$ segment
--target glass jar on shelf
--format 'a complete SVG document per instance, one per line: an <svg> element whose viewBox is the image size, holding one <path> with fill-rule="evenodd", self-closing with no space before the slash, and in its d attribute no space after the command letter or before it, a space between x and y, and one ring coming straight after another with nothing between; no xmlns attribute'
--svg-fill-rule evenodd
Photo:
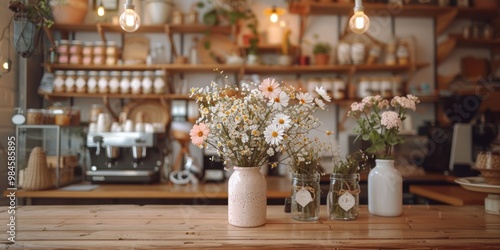
<svg viewBox="0 0 500 250"><path fill-rule="evenodd" d="M85 93L87 89L87 75L86 71L83 71L81 70L76 72L77 76L75 84L76 88L76 92L81 93Z"/></svg>
<svg viewBox="0 0 500 250"><path fill-rule="evenodd" d="M41 109L28 109L27 112L26 123L29 125L40 125L44 124L44 111Z"/></svg>
<svg viewBox="0 0 500 250"><path fill-rule="evenodd" d="M97 93L98 77L98 71L91 71L90 70L89 75L87 82L87 92L90 93Z"/></svg>
<svg viewBox="0 0 500 250"><path fill-rule="evenodd" d="M401 77L392 77L393 97L394 96L402 96L403 94L403 86Z"/></svg>
<svg viewBox="0 0 500 250"><path fill-rule="evenodd" d="M380 79L377 77L374 77L370 78L370 94L373 95L381 95L381 90Z"/></svg>
<svg viewBox="0 0 500 250"><path fill-rule="evenodd" d="M65 54L69 53L69 44L70 44L69 40L63 39L56 41L56 52L59 54Z"/></svg>
<svg viewBox="0 0 500 250"><path fill-rule="evenodd" d="M84 56L87 55L92 55L93 53L94 46L94 42L90 41L85 41L87 42L83 42L82 53Z"/></svg>
<svg viewBox="0 0 500 250"><path fill-rule="evenodd" d="M110 93L119 93L120 87L120 77L121 73L118 71L111 71L110 76L111 76L108 83Z"/></svg>
<svg viewBox="0 0 500 250"><path fill-rule="evenodd" d="M146 71L143 73L143 77L141 85L142 89L142 93L147 94L149 94L153 92L153 82L152 75L153 75L151 71Z"/></svg>
<svg viewBox="0 0 500 250"><path fill-rule="evenodd" d="M123 71L121 72L120 87L120 93L125 94L131 93L130 92L130 87L131 85L130 80L131 72L129 71Z"/></svg>
<svg viewBox="0 0 500 250"><path fill-rule="evenodd" d="M69 46L69 53L72 54L82 54L83 42L78 40L72 40Z"/></svg>
<svg viewBox="0 0 500 250"><path fill-rule="evenodd" d="M359 79L358 88L358 98L363 98L370 95L370 79L366 77L362 77Z"/></svg>
<svg viewBox="0 0 500 250"><path fill-rule="evenodd" d="M76 65L81 64L83 63L83 59L82 54L70 54L69 60L69 64L73 64Z"/></svg>
<svg viewBox="0 0 500 250"><path fill-rule="evenodd" d="M398 64L401 65L407 65L409 62L409 52L408 48L406 44L400 44L398 47L396 54L397 56Z"/></svg>
<svg viewBox="0 0 500 250"><path fill-rule="evenodd" d="M107 41L106 44L106 65L117 65L118 53L117 43L114 41Z"/></svg>
<svg viewBox="0 0 500 250"><path fill-rule="evenodd" d="M388 98L392 97L393 94L392 87L391 79L387 77L383 77L385 78L381 78L380 80L381 96L384 98Z"/></svg>
<svg viewBox="0 0 500 250"><path fill-rule="evenodd" d="M65 91L70 93L75 92L76 74L76 72L72 70L68 70L70 71L66 71L66 77L64 85L65 87Z"/></svg>
<svg viewBox="0 0 500 250"><path fill-rule="evenodd" d="M158 94L162 94L165 93L166 84L165 79L165 71L161 70L156 70L155 72L155 76L153 84L154 92L154 93Z"/></svg>
<svg viewBox="0 0 500 250"><path fill-rule="evenodd" d="M80 107L76 106L71 106L69 111L70 119L70 125L76 125L74 126L80 125L81 118L81 114Z"/></svg>
<svg viewBox="0 0 500 250"><path fill-rule="evenodd" d="M108 83L109 79L109 73L106 71L100 71L99 73L99 77L97 85L98 92L101 93L108 93L108 89L109 87Z"/></svg>
<svg viewBox="0 0 500 250"><path fill-rule="evenodd" d="M142 72L138 71L134 71L132 74L132 79L130 85L132 94L139 94L141 93L142 79Z"/></svg>
<svg viewBox="0 0 500 250"><path fill-rule="evenodd" d="M53 84L53 91L56 92L64 92L65 84L65 72L61 70L57 70L54 72L55 76Z"/></svg>
<svg viewBox="0 0 500 250"><path fill-rule="evenodd" d="M102 41L96 41L95 43L94 41L93 56L93 64L97 65L101 65L105 64L106 55L105 52L105 43Z"/></svg>
<svg viewBox="0 0 500 250"><path fill-rule="evenodd" d="M69 62L69 54L67 53L58 53L57 62L60 64L68 64Z"/></svg>

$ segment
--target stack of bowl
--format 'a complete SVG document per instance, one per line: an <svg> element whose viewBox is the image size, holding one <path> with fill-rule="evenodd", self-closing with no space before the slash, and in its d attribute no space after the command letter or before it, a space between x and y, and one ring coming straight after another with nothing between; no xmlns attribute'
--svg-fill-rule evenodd
<svg viewBox="0 0 500 250"><path fill-rule="evenodd" d="M475 168L481 172L481 176L485 179L486 184L495 185L500 185L500 152L483 151L479 153L476 160L476 164Z"/></svg>

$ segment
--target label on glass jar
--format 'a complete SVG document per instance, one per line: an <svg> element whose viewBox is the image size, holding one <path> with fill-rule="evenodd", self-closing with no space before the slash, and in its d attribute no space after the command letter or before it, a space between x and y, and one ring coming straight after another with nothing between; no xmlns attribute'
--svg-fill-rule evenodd
<svg viewBox="0 0 500 250"><path fill-rule="evenodd" d="M352 208L355 204L355 198L351 193L347 192L344 193L344 194L339 197L338 202L341 208L347 211Z"/></svg>
<svg viewBox="0 0 500 250"><path fill-rule="evenodd" d="M297 202L299 204L304 207L313 201L311 194L307 188L303 187L301 189L297 191L295 195L295 199ZM309 188L311 188L310 186Z"/></svg>

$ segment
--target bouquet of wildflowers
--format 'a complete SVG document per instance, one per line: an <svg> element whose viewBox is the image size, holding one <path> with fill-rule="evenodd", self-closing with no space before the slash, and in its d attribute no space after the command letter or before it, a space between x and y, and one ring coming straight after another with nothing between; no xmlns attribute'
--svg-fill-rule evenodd
<svg viewBox="0 0 500 250"><path fill-rule="evenodd" d="M367 150L368 153L375 154L378 159L391 159L393 146L404 142L403 138L399 135L399 130L402 125L402 121L406 120L406 110L416 110L416 104L420 102L418 98L410 94L405 97L394 97L390 102L378 95L365 97L361 102L356 102L352 103L348 115L353 115L357 118L357 122L359 126L356 131L359 135L356 139L360 139L371 142L371 146Z"/></svg>
<svg viewBox="0 0 500 250"><path fill-rule="evenodd" d="M315 98L311 94L302 92L292 87L282 86L272 78L261 81L260 85L252 84L242 84L241 88L229 84L221 85L213 82L208 87L191 89L191 97L196 99L200 107L200 117L189 133L194 144L200 147L209 145L217 150L217 154L233 165L240 167L252 167L261 166L266 163L269 157L279 153L285 153L290 156L303 149L309 143L303 143L302 147L288 148L299 140L303 140L309 131L318 127L321 123L312 115L316 110L325 108L325 101L331 101L324 88L316 88L319 97ZM278 163L273 163L274 167Z"/></svg>

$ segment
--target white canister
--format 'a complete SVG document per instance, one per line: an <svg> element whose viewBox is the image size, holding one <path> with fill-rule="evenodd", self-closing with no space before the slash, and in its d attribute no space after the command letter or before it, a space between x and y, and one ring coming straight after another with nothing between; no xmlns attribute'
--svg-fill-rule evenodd
<svg viewBox="0 0 500 250"><path fill-rule="evenodd" d="M77 71L77 77L75 83L76 88L76 92L81 93L85 93L86 91L87 84L86 77L86 71Z"/></svg>
<svg viewBox="0 0 500 250"><path fill-rule="evenodd" d="M388 98L392 97L392 83L390 78L385 77L380 79L380 86L381 96L384 98Z"/></svg>
<svg viewBox="0 0 500 250"><path fill-rule="evenodd" d="M153 75L151 71L145 71L143 74L144 77L143 77L141 85L142 89L142 92L145 94L149 94L153 92L153 82L152 75Z"/></svg>
<svg viewBox="0 0 500 250"><path fill-rule="evenodd" d="M55 71L55 78L53 84L53 90L56 92L64 92L65 78L65 72L60 70L56 70L58 71Z"/></svg>
<svg viewBox="0 0 500 250"><path fill-rule="evenodd" d="M109 73L106 71L100 71L99 74L99 78L97 86L98 88L98 92L101 93L108 93L108 79Z"/></svg>
<svg viewBox="0 0 500 250"><path fill-rule="evenodd" d="M140 94L141 92L142 78L141 80L142 75L142 72L138 71L134 71L132 74L132 79L130 85L132 94Z"/></svg>
<svg viewBox="0 0 500 250"><path fill-rule="evenodd" d="M154 92L154 93L159 94L161 94L165 93L166 84L164 79L165 75L165 72L162 70L159 70L155 71L155 76L153 84Z"/></svg>
<svg viewBox="0 0 500 250"><path fill-rule="evenodd" d="M363 77L361 78L360 79L358 85L358 96L359 98L363 98L370 95L370 82L369 78Z"/></svg>
<svg viewBox="0 0 500 250"><path fill-rule="evenodd" d="M87 81L87 92L90 93L95 93L97 92L98 76L98 72L96 71L90 71L89 73L89 77Z"/></svg>
<svg viewBox="0 0 500 250"><path fill-rule="evenodd" d="M112 93L119 93L120 85L120 80L119 78L121 74L119 71L113 71L110 73L111 77L108 83L109 88L109 92Z"/></svg>
<svg viewBox="0 0 500 250"><path fill-rule="evenodd" d="M130 80L130 75L131 75L130 71L124 71L121 73L120 86L120 93L125 94L131 93L130 92L131 83Z"/></svg>
<svg viewBox="0 0 500 250"><path fill-rule="evenodd" d="M351 47L351 55L352 63L355 64L363 64L365 60L365 45L362 43L353 43Z"/></svg>
<svg viewBox="0 0 500 250"><path fill-rule="evenodd" d="M374 77L370 79L370 91L371 95L381 95L381 87L379 78Z"/></svg>
<svg viewBox="0 0 500 250"><path fill-rule="evenodd" d="M345 98L345 89L346 85L344 80L340 79L334 79L333 82L333 98L337 100L340 100Z"/></svg>
<svg viewBox="0 0 500 250"><path fill-rule="evenodd" d="M66 93L67 92L75 92L75 88L76 76L75 78L76 74L75 71L74 71L71 70L66 72L66 78L64 84Z"/></svg>
<svg viewBox="0 0 500 250"><path fill-rule="evenodd" d="M337 51L337 59L339 64L343 65L347 64L351 64L352 60L351 59L351 45L347 43L342 42L338 44Z"/></svg>

